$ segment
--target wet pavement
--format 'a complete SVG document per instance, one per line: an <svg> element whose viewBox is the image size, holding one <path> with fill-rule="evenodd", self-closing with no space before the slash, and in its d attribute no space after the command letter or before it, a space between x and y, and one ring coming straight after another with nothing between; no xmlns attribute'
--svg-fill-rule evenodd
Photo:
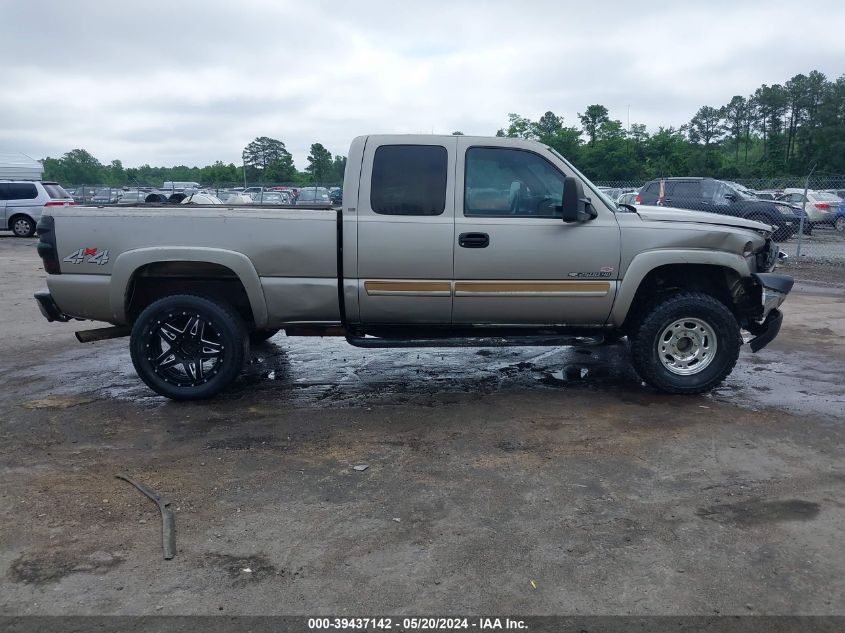
<svg viewBox="0 0 845 633"><path fill-rule="evenodd" d="M339 340L277 337L252 351L250 364L234 388L212 402L174 403L154 395L134 376L125 339L82 345L71 339L74 324L46 324L27 299L43 279L28 240L0 240L0 263L17 274L0 281L5 302L0 363L0 613L249 613L384 613L659 614L845 613L845 554L840 541L845 523L845 293L804 288L790 297L784 331L771 347L755 355L744 350L736 370L721 388L703 397L667 397L644 386L629 368L625 344L584 349L524 348L361 350ZM160 522L155 505L114 474L122 471L168 495L177 517L177 557L162 560Z"/></svg>

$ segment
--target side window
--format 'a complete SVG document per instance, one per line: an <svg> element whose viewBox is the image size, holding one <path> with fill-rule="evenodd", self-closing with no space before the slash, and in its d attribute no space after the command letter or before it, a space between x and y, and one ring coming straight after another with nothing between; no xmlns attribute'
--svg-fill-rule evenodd
<svg viewBox="0 0 845 633"><path fill-rule="evenodd" d="M446 148L442 146L410 145L386 145L377 148L374 157L370 197L371 207L375 213L390 215L409 215L430 216L442 214L445 210L448 156Z"/></svg>
<svg viewBox="0 0 845 633"><path fill-rule="evenodd" d="M11 183L6 185L7 191L7 200L30 200L35 199L39 196L37 190L34 184L26 183Z"/></svg>
<svg viewBox="0 0 845 633"><path fill-rule="evenodd" d="M0 201L4 201L9 199L8 194L8 185L4 183L0 183Z"/></svg>
<svg viewBox="0 0 845 633"><path fill-rule="evenodd" d="M701 184L697 181L676 181L671 194L674 199L693 199L697 201L701 198Z"/></svg>
<svg viewBox="0 0 845 633"><path fill-rule="evenodd" d="M464 202L464 215L469 216L509 216L558 217L563 194L564 176L548 161L532 152L513 149L480 147L467 149L466 156Z"/></svg>

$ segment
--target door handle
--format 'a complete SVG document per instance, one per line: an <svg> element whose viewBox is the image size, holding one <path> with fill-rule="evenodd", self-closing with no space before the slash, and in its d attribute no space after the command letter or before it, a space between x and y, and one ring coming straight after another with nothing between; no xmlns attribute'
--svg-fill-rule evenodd
<svg viewBox="0 0 845 633"><path fill-rule="evenodd" d="M466 248L486 248L490 242L489 235L485 233L479 233L472 232L468 233L461 233L459 236L459 246Z"/></svg>

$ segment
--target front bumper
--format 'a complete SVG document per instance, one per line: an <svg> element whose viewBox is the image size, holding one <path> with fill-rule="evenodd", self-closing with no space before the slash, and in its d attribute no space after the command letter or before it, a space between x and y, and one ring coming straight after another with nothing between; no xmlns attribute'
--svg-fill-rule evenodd
<svg viewBox="0 0 845 633"><path fill-rule="evenodd" d="M758 317L748 323L747 330L756 337L749 342L750 349L754 352L761 350L773 340L779 332L783 321L783 314L778 309L794 285L794 280L791 276L775 273L756 273L751 276L760 287L760 304Z"/></svg>
<svg viewBox="0 0 845 633"><path fill-rule="evenodd" d="M66 322L70 320L68 316L63 314L53 299L49 291L40 291L33 294L38 304L39 309L44 317L50 322L57 321L62 322Z"/></svg>
<svg viewBox="0 0 845 633"><path fill-rule="evenodd" d="M748 342L752 352L758 352L769 344L778 334L781 328L783 319L783 315L778 309L772 309L762 324L756 324L749 330L752 334L756 334L755 338Z"/></svg>

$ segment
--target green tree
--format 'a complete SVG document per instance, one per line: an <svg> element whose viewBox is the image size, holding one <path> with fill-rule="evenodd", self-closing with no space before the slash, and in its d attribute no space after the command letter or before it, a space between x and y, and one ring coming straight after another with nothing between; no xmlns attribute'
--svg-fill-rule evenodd
<svg viewBox="0 0 845 633"><path fill-rule="evenodd" d="M728 104L721 109L721 115L725 122L725 128L733 140L735 155L735 163L739 163L739 147L745 131L745 126L748 115L748 104L745 98L736 94Z"/></svg>
<svg viewBox="0 0 845 633"><path fill-rule="evenodd" d="M345 171L347 160L345 156L336 155L332 162L331 175L330 180L337 183L342 183L344 178Z"/></svg>
<svg viewBox="0 0 845 633"><path fill-rule="evenodd" d="M332 155L321 143L313 143L310 148L310 152L307 158L308 164L306 171L311 177L314 182L318 183L325 182L327 177L330 176L332 169Z"/></svg>
<svg viewBox="0 0 845 633"><path fill-rule="evenodd" d="M258 137L247 145L243 152L243 154L246 164L261 169L265 169L271 163L281 160L284 156L289 154L283 142L269 137Z"/></svg>
<svg viewBox="0 0 845 633"><path fill-rule="evenodd" d="M508 114L509 124L507 128L499 129L496 134L497 137L506 137L515 138L536 139L535 127L533 123L527 118L514 113Z"/></svg>
<svg viewBox="0 0 845 633"><path fill-rule="evenodd" d="M722 113L720 110L710 106L703 106L697 112L690 122L689 127L689 137L691 142L695 144L704 143L705 150L709 149L711 143L718 140L724 132L724 128L722 120Z"/></svg>
<svg viewBox="0 0 845 633"><path fill-rule="evenodd" d="M74 185L83 184L103 184L105 179L105 168L97 159L84 149L74 149L62 156L58 161L60 165L59 173L61 182ZM54 165L49 163L52 168Z"/></svg>
<svg viewBox="0 0 845 633"><path fill-rule="evenodd" d="M587 107L586 111L582 114L578 114L580 120L584 131L589 139L589 143L592 147L595 144L599 128L603 123L609 120L609 110L604 106L599 104L595 104Z"/></svg>

